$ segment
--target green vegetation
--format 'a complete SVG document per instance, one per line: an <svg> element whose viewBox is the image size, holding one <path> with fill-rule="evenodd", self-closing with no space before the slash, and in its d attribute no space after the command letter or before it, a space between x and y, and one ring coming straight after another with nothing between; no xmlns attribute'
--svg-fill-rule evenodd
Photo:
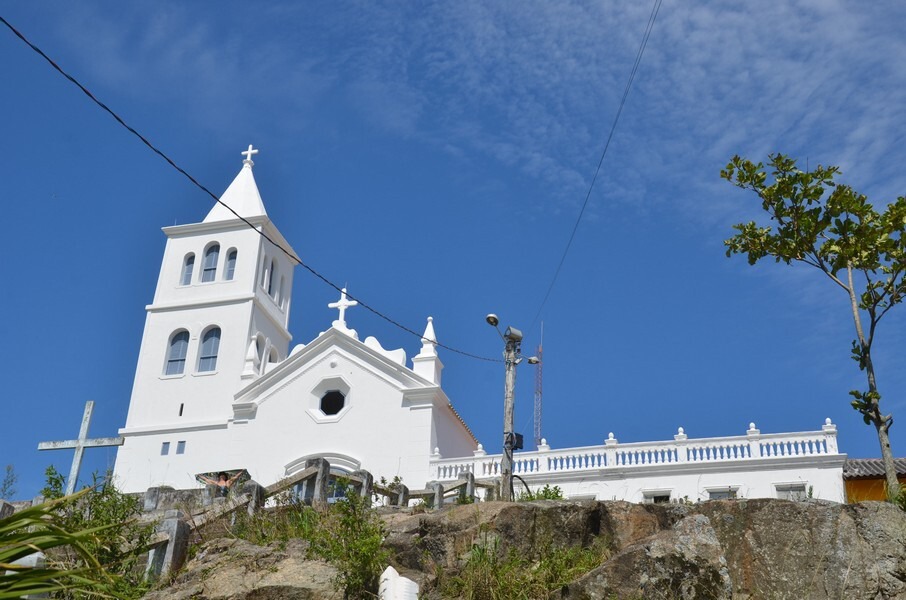
<svg viewBox="0 0 906 600"><path fill-rule="evenodd" d="M274 543L282 545L292 539L311 540L320 524L320 513L312 508L291 499L273 509L257 512L253 515L249 515L245 512L237 512L231 526L227 523L229 535L263 546Z"/></svg>
<svg viewBox="0 0 906 600"><path fill-rule="evenodd" d="M533 492L529 491L520 494L517 499L519 501L550 500L560 500L564 498L562 491L558 486L545 485L544 487Z"/></svg>
<svg viewBox="0 0 906 600"><path fill-rule="evenodd" d="M564 585L603 563L609 555L608 545L601 541L591 547L552 548L549 544L544 547L532 558L519 555L514 549L501 554L497 538L484 537L473 545L465 565L456 575L439 577L438 587L443 597L460 598L468 600L525 600L546 598Z"/></svg>
<svg viewBox="0 0 906 600"><path fill-rule="evenodd" d="M82 541L85 552L70 544L56 546L47 556L49 565L53 568L68 571L97 570L86 558L89 554L110 578L106 585L108 594L116 598L128 600L141 597L150 587L144 576L144 555L148 542L154 531L154 523L137 521L141 508L138 498L119 492L108 477L99 478L94 474L92 485L79 494L77 502L57 502L64 498L64 477L51 466L46 470L47 484L41 494L52 503L55 522L65 531L91 531ZM58 592L57 598L79 598L91 595L91 591L75 588Z"/></svg>
<svg viewBox="0 0 906 600"><path fill-rule="evenodd" d="M890 500L897 506L904 511L906 511L906 487L901 486L898 494L894 495L889 494Z"/></svg>
<svg viewBox="0 0 906 600"><path fill-rule="evenodd" d="M385 533L383 524L367 498L362 498L349 482L339 479L336 485L346 487L346 497L322 510L318 510L293 501L272 511L262 511L253 516L238 515L232 530L233 535L259 545L299 538L309 542L309 556L325 560L339 571L335 582L337 589L344 592L346 598L373 598L378 590L379 578L389 559L389 552L382 547Z"/></svg>
<svg viewBox="0 0 906 600"><path fill-rule="evenodd" d="M12 463L5 466L5 472L3 477L0 481L0 500L12 500L17 492L15 485L19 477L15 473Z"/></svg>
<svg viewBox="0 0 906 600"><path fill-rule="evenodd" d="M385 533L383 523L371 507L368 499L361 496L347 483L347 493L346 498L333 504L321 516L321 526L316 529L311 541L311 552L331 563L338 571L336 583L338 588L344 590L347 598L361 598L372 597L377 593L380 575L389 560L389 552L382 547Z"/></svg>
<svg viewBox="0 0 906 600"><path fill-rule="evenodd" d="M899 487L888 433L893 421L892 415L882 413L874 363L871 353L877 326L890 309L901 303L906 293L906 197L901 196L880 213L867 201L866 196L833 181L840 168L818 166L810 171L799 170L795 160L781 154L773 154L769 156L770 179L763 163L756 163L735 155L721 173L722 178L743 189L754 192L761 199L761 206L769 218L770 225L762 227L753 222L734 225L738 233L725 241L727 255L744 254L752 266L766 256L784 264L801 263L817 269L845 294L849 312L855 327L856 339L852 342L851 355L867 378L867 389L850 391L852 407L861 414L866 425L874 425L878 436L890 498L899 496Z"/></svg>
<svg viewBox="0 0 906 600"><path fill-rule="evenodd" d="M46 503L20 511L0 521L0 599L19 598L27 595L47 593L86 594L106 594L110 596L116 587L115 578L105 571L93 550L95 540L104 535L106 531L94 527L77 529L68 526L60 516L85 497L88 489L78 494ZM38 552L47 553L65 548L70 555L78 558L73 564L63 567L52 565L42 568L30 568L11 564Z"/></svg>

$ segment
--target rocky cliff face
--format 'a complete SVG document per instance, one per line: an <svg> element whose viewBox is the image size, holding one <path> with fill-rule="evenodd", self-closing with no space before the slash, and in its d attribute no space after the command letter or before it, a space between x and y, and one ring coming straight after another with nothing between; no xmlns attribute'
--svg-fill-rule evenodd
<svg viewBox="0 0 906 600"><path fill-rule="evenodd" d="M734 500L708 502L692 506L666 505L638 505L621 502L542 501L531 503L486 503L457 507L434 513L387 512L387 542L398 570L421 583L424 597L441 597L434 584L437 572L454 573L461 568L473 544L495 540L493 546L501 556L513 552L533 557L542 549L588 546L603 541L610 547L609 557L595 568L551 593L550 598L579 599L815 599L906 599L906 513L887 503L844 505L816 501ZM259 548L237 540L217 540L202 548L173 587L151 596L157 598L285 599L343 597L330 587L332 569L323 563L305 560L302 544L282 548Z"/></svg>

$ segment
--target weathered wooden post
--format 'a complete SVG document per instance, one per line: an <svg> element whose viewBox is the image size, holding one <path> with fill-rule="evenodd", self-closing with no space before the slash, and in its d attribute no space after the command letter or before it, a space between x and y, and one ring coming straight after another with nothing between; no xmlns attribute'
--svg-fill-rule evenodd
<svg viewBox="0 0 906 600"><path fill-rule="evenodd" d="M317 468L317 472L314 478L314 483L310 497L311 506L323 508L327 506L327 501L329 489L330 467L329 462L322 458L317 458L306 461L306 468L313 467ZM306 486L306 490L310 486Z"/></svg>
<svg viewBox="0 0 906 600"><path fill-rule="evenodd" d="M253 480L248 480L242 484L238 491L240 495L247 493L250 497L247 507L247 511L250 516L255 514L257 510L264 506L266 499L266 489L258 483Z"/></svg>
<svg viewBox="0 0 906 600"><path fill-rule="evenodd" d="M357 470L351 474L361 480L361 483L358 491L361 498L366 501L367 504L371 505L371 498L373 491L374 477L368 470Z"/></svg>
<svg viewBox="0 0 906 600"><path fill-rule="evenodd" d="M157 532L167 534L168 540L151 549L149 553L146 575L154 579L166 576L168 573L177 571L183 564L187 555L190 533L190 527L186 520L185 514L178 510L173 509L165 512L164 518L158 527Z"/></svg>
<svg viewBox="0 0 906 600"><path fill-rule="evenodd" d="M395 486L396 495L394 499L393 505L399 507L407 507L409 502L409 490L407 486L401 483L400 483Z"/></svg>
<svg viewBox="0 0 906 600"><path fill-rule="evenodd" d="M470 503L474 502L475 498L475 480L473 472L460 472L458 479L464 481L464 485L460 489L460 500Z"/></svg>
<svg viewBox="0 0 906 600"><path fill-rule="evenodd" d="M443 508L444 500L444 486L439 482L432 482L429 487L433 490L432 507L437 510Z"/></svg>

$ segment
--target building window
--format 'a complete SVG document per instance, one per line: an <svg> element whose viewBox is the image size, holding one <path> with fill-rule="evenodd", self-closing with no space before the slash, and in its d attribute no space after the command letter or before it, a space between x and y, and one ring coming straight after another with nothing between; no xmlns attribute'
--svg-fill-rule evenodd
<svg viewBox="0 0 906 600"><path fill-rule="evenodd" d="M235 274L235 270L237 257L237 250L233 249L228 253L227 258L225 272L225 280L233 280Z"/></svg>
<svg viewBox="0 0 906 600"><path fill-rule="evenodd" d="M169 454L170 442L163 442L161 446L161 456L165 456Z"/></svg>
<svg viewBox="0 0 906 600"><path fill-rule="evenodd" d="M320 410L326 415L336 415L344 408L345 402L345 395L338 390L330 390L323 395L320 402Z"/></svg>
<svg viewBox="0 0 906 600"><path fill-rule="evenodd" d="M205 253L202 277L201 282L210 282L215 281L217 265L219 258L219 244L214 244L207 249Z"/></svg>
<svg viewBox="0 0 906 600"><path fill-rule="evenodd" d="M643 503L670 503L671 494L670 490L652 490L643 492Z"/></svg>
<svg viewBox="0 0 906 600"><path fill-rule="evenodd" d="M708 490L709 498L711 500L737 499L737 489L728 487L724 488L714 489Z"/></svg>
<svg viewBox="0 0 906 600"><path fill-rule="evenodd" d="M260 285L263 289L266 285L268 273L268 264L267 257L265 257L261 268L261 273Z"/></svg>
<svg viewBox="0 0 906 600"><path fill-rule="evenodd" d="M181 454L185 454L185 450L186 442L184 441L178 441L177 443L176 450L176 454L181 455Z"/></svg>
<svg viewBox="0 0 906 600"><path fill-rule="evenodd" d="M798 483L796 484L781 484L775 486L776 492L776 497L779 499L798 501L807 499L806 483Z"/></svg>
<svg viewBox="0 0 906 600"><path fill-rule="evenodd" d="M200 351L198 372L207 372L214 371L216 368L221 332L220 328L214 327L206 332L203 337Z"/></svg>
<svg viewBox="0 0 906 600"><path fill-rule="evenodd" d="M181 285L190 285L192 281L193 270L194 270L195 255L190 253L185 258L180 283L181 281Z"/></svg>
<svg viewBox="0 0 906 600"><path fill-rule="evenodd" d="M275 260L271 260L270 269L267 288L267 292L272 298L275 293L275 286L274 282L276 278L276 264Z"/></svg>
<svg viewBox="0 0 906 600"><path fill-rule="evenodd" d="M189 332L182 330L173 335L170 341L165 370L165 375L180 375L184 373L186 359L189 340Z"/></svg>

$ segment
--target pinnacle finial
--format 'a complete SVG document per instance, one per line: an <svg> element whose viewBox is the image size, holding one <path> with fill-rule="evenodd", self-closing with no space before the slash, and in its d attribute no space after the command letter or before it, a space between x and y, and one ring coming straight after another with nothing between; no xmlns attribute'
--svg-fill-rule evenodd
<svg viewBox="0 0 906 600"><path fill-rule="evenodd" d="M250 144L247 150L240 153L246 158L242 161L244 166L253 167L254 163L252 159L252 156L260 152L258 149L253 149L253 145Z"/></svg>

